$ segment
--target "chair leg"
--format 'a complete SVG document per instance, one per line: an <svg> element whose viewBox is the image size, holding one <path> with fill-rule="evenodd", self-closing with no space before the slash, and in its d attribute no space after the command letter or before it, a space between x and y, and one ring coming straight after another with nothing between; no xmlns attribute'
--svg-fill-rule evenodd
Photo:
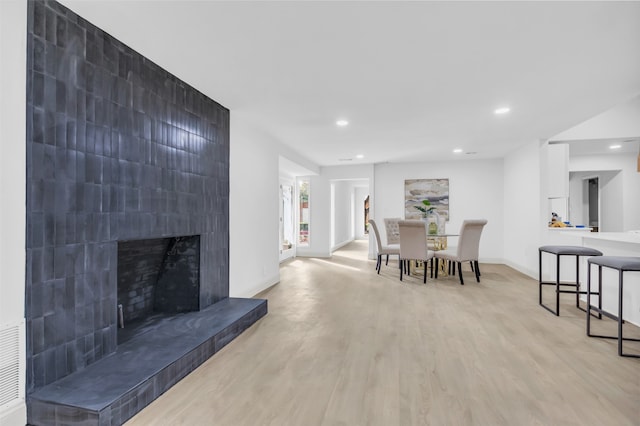
<svg viewBox="0 0 640 426"><path fill-rule="evenodd" d="M478 265L478 261L477 261L470 262L475 265L475 268L472 268L475 273L477 281L478 282L480 282L480 277Z"/></svg>
<svg viewBox="0 0 640 426"><path fill-rule="evenodd" d="M435 279L439 278L438 277L439 262L438 258L435 258Z"/></svg>
<svg viewBox="0 0 640 426"><path fill-rule="evenodd" d="M461 262L457 262L458 264L458 271L460 280L460 284L463 285L464 285L464 282L462 273Z"/></svg>
<svg viewBox="0 0 640 426"><path fill-rule="evenodd" d="M478 276L481 276L481 272L479 267L479 263L476 259L475 264L475 268L477 272Z"/></svg>
<svg viewBox="0 0 640 426"><path fill-rule="evenodd" d="M386 256L386 261L385 265L388 265L389 257L388 253Z"/></svg>
<svg viewBox="0 0 640 426"><path fill-rule="evenodd" d="M474 264L473 261L470 261L470 265L472 272L475 272L474 268Z"/></svg>
<svg viewBox="0 0 640 426"><path fill-rule="evenodd" d="M423 260L424 268L424 274L423 283L426 284L427 278L427 263L429 263L425 260L424 262Z"/></svg>
<svg viewBox="0 0 640 426"><path fill-rule="evenodd" d="M400 277L400 281L402 281L403 275L404 264L404 260L403 259L399 259L399 263Z"/></svg>
<svg viewBox="0 0 640 426"><path fill-rule="evenodd" d="M380 273L381 263L381 256L379 253L377 257L376 269L378 274Z"/></svg>
<svg viewBox="0 0 640 426"><path fill-rule="evenodd" d="M430 260L431 274L431 278L434 278L434 258L431 258Z"/></svg>

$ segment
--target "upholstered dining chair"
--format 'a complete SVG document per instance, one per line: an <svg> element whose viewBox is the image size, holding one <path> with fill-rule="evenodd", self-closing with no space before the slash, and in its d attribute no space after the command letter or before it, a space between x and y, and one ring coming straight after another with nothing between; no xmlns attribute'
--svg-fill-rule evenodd
<svg viewBox="0 0 640 426"><path fill-rule="evenodd" d="M387 240L387 244L399 244L400 240L399 234L398 223L401 219L399 218L385 218L384 221Z"/></svg>
<svg viewBox="0 0 640 426"><path fill-rule="evenodd" d="M435 271L436 279L438 274L438 262L441 258L443 261L456 262L458 267L458 272L461 285L464 285L462 270L462 262L470 262L478 283L480 280L480 271L478 262L479 254L479 244L482 231L487 222L484 218L480 220L465 220L461 226L459 239L457 249L445 250L435 252L435 263L436 261Z"/></svg>
<svg viewBox="0 0 640 426"><path fill-rule="evenodd" d="M386 255L386 265L388 265L389 255L400 255L400 249L399 244L391 244L383 245L381 239L379 231L376 223L374 219L369 219L370 228L373 230L376 239L377 247L377 260L376 269L379 275L381 269L382 255Z"/></svg>
<svg viewBox="0 0 640 426"><path fill-rule="evenodd" d="M402 282L404 269L402 263L410 264L409 260L416 260L423 261L424 265L424 277L423 282L426 283L427 277L427 263L434 258L434 251L428 250L426 234L426 222L419 220L402 220L398 221L400 240L400 279ZM408 267L406 272L410 275L410 267Z"/></svg>

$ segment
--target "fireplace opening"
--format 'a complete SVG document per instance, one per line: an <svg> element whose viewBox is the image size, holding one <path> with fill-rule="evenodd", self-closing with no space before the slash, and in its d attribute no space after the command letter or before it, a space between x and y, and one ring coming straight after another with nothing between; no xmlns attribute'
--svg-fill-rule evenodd
<svg viewBox="0 0 640 426"><path fill-rule="evenodd" d="M118 267L117 274L118 290L117 294L118 330L118 345L134 337L150 331L181 313L199 310L200 276L200 235L151 239L123 241L118 242Z"/></svg>

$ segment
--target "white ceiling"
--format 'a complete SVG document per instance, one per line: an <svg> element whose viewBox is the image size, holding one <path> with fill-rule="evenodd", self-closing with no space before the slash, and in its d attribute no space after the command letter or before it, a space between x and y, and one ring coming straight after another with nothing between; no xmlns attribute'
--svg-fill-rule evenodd
<svg viewBox="0 0 640 426"><path fill-rule="evenodd" d="M62 0L63 4L231 110L235 123L246 123L321 165L500 157L525 142L548 138L640 94L640 2L412 2L322 1L273 2ZM509 105L512 113L502 116L493 115L494 108ZM345 129L334 125L339 117L351 122ZM452 154L457 147L476 155ZM339 159L353 158L345 163Z"/></svg>

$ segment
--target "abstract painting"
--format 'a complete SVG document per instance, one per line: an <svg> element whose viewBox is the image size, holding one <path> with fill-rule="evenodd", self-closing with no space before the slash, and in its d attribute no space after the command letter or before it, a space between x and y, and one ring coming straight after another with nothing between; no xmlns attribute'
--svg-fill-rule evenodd
<svg viewBox="0 0 640 426"><path fill-rule="evenodd" d="M449 179L411 179L405 181L405 219L418 219L422 218L422 213L414 206L423 206L422 201L428 199L437 213L447 221L449 220Z"/></svg>

